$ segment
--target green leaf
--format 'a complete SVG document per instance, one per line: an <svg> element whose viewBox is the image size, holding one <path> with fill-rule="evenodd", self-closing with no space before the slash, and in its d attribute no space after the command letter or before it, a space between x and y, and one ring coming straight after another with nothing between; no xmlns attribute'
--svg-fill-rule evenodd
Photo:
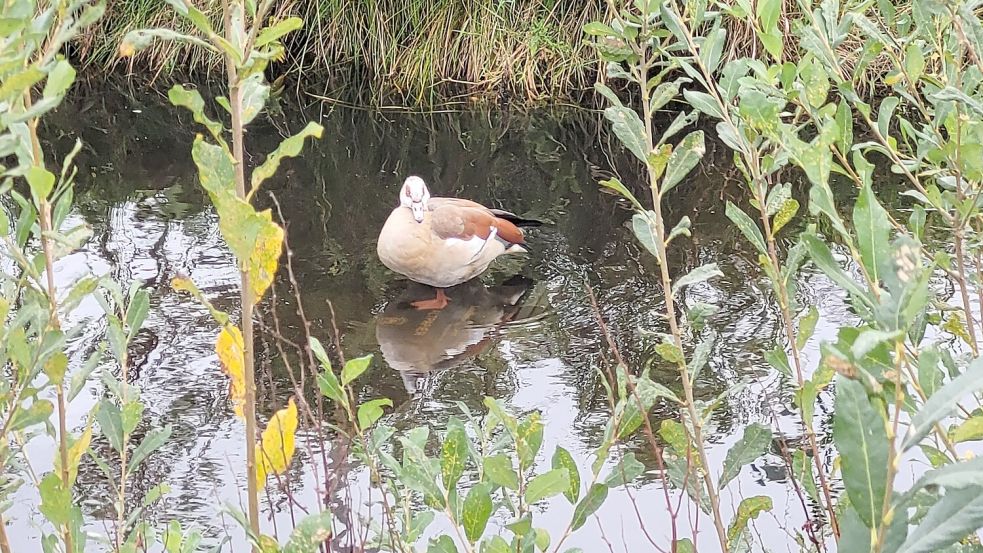
<svg viewBox="0 0 983 553"><path fill-rule="evenodd" d="M800 76L807 100L812 107L819 108L825 104L829 89L829 81L827 77L826 71L821 64L812 59L807 62L801 63Z"/></svg>
<svg viewBox="0 0 983 553"><path fill-rule="evenodd" d="M465 533L469 541L473 543L479 539L484 531L492 511L492 502L489 487L487 483L479 483L474 486L469 491L464 501L462 516Z"/></svg>
<svg viewBox="0 0 983 553"><path fill-rule="evenodd" d="M302 149L306 138L311 137L321 139L323 132L323 126L310 121L300 132L282 141L279 145L266 159L262 164L254 169L251 176L251 187L254 191L263 181L274 175L285 158L298 156Z"/></svg>
<svg viewBox="0 0 983 553"><path fill-rule="evenodd" d="M624 406L618 431L618 438L625 439L641 426L644 416L648 413L659 398L666 398L677 403L681 402L675 394L665 386L653 381L645 375L634 379L635 394L628 393L622 401ZM655 348L659 353L673 359L678 363L682 353L671 343L664 342Z"/></svg>
<svg viewBox="0 0 983 553"><path fill-rule="evenodd" d="M340 404L346 404L346 399L345 394L342 389L338 380L329 367L318 374L317 381L320 392L326 397Z"/></svg>
<svg viewBox="0 0 983 553"><path fill-rule="evenodd" d="M914 42L910 42L905 50L904 63L905 69L913 85L921 78L926 64L924 55L920 47Z"/></svg>
<svg viewBox="0 0 983 553"><path fill-rule="evenodd" d="M750 217L741 209L728 200L725 212L727 217L736 225L741 232L761 254L767 254L767 247L763 237L758 227Z"/></svg>
<svg viewBox="0 0 983 553"><path fill-rule="evenodd" d="M341 372L341 380L343 385L346 386L359 377L370 365L372 358L372 354L361 357L347 360Z"/></svg>
<svg viewBox="0 0 983 553"><path fill-rule="evenodd" d="M931 431L935 424L953 411L963 396L976 392L983 387L983 358L976 358L962 374L949 382L929 398L913 417L907 434L902 444L902 452L914 446Z"/></svg>
<svg viewBox="0 0 983 553"><path fill-rule="evenodd" d="M726 29L716 25L705 37L699 48L699 56L701 61L708 71L715 72L720 61L723 48L726 36Z"/></svg>
<svg viewBox="0 0 983 553"><path fill-rule="evenodd" d="M878 130L881 135L885 137L889 137L889 131L890 121L893 115L894 110L898 106L900 99L896 96L886 96L881 102L879 109L877 123Z"/></svg>
<svg viewBox="0 0 983 553"><path fill-rule="evenodd" d="M517 455L518 454L520 467L524 470L528 469L532 464L542 444L543 436L543 426L540 415L537 411L528 416L518 425L515 438Z"/></svg>
<svg viewBox="0 0 983 553"><path fill-rule="evenodd" d="M696 122L699 116L697 109L689 112L681 111L664 131L659 140L658 144L662 145L670 138L687 126Z"/></svg>
<svg viewBox="0 0 983 553"><path fill-rule="evenodd" d="M974 441L983 439L983 416L976 415L964 421L952 431L952 438L953 442L958 443L969 441Z"/></svg>
<svg viewBox="0 0 983 553"><path fill-rule="evenodd" d="M530 481L525 492L525 501L530 504L535 503L543 499L555 496L568 490L570 482L568 469L564 468L557 468L537 476Z"/></svg>
<svg viewBox="0 0 983 553"><path fill-rule="evenodd" d="M675 364L683 364L685 360L682 351L675 343L665 340L655 346L655 352L666 361Z"/></svg>
<svg viewBox="0 0 983 553"><path fill-rule="evenodd" d="M584 25L582 29L584 33L591 36L612 37L619 36L610 26L600 22L591 22Z"/></svg>
<svg viewBox="0 0 983 553"><path fill-rule="evenodd" d="M811 305L806 315L799 320L799 324L796 336L796 345L798 350L801 350L812 336L815 330L819 317L819 313L815 305Z"/></svg>
<svg viewBox="0 0 983 553"><path fill-rule="evenodd" d="M308 344L312 352L325 370L330 371L332 370L332 365L328 356L320 340L315 337L310 337Z"/></svg>
<svg viewBox="0 0 983 553"><path fill-rule="evenodd" d="M491 483L512 490L517 490L519 486L518 476L513 468L511 459L502 453L483 458L483 468L484 474Z"/></svg>
<svg viewBox="0 0 983 553"><path fill-rule="evenodd" d="M605 117L612 123L612 130L623 145L643 163L647 163L647 155L651 147L645 135L643 123L636 112L628 107L618 106L610 106L604 110Z"/></svg>
<svg viewBox="0 0 983 553"><path fill-rule="evenodd" d="M508 542L500 536L496 535L489 537L491 538L483 542L480 549L481 553L511 553L510 551Z"/></svg>
<svg viewBox="0 0 983 553"><path fill-rule="evenodd" d="M536 546L540 551L545 552L548 548L551 542L549 533L545 529L535 528L535 540Z"/></svg>
<svg viewBox="0 0 983 553"><path fill-rule="evenodd" d="M738 507L738 511L727 531L728 541L732 548L736 541L748 526L750 520L755 519L762 512L773 510L773 504L771 498L767 496L755 496L743 499Z"/></svg>
<svg viewBox="0 0 983 553"><path fill-rule="evenodd" d="M679 91L679 84L676 82L671 82L669 83L662 83L653 90L650 97L650 112L653 113L664 106L678 95Z"/></svg>
<svg viewBox="0 0 983 553"><path fill-rule="evenodd" d="M562 492L571 504L576 503L580 493L580 477L577 465L569 451L560 446L557 446L552 457L552 469L566 468L568 475L568 488Z"/></svg>
<svg viewBox="0 0 983 553"><path fill-rule="evenodd" d="M677 421L669 419L665 419L660 424L659 434L667 443L672 452L684 459L687 455L688 447L687 443L688 439L687 432L681 423ZM699 463L699 459L694 456L692 461L695 465Z"/></svg>
<svg viewBox="0 0 983 553"><path fill-rule="evenodd" d="M634 452L629 452L623 456L620 462L613 469L605 481L605 485L612 488L626 485L630 483L644 472L645 468L636 458Z"/></svg>
<svg viewBox="0 0 983 553"><path fill-rule="evenodd" d="M771 442L772 436L770 428L760 423L753 423L745 427L742 438L729 449L726 455L721 475L717 486L722 489L739 474L743 466L753 461L766 452Z"/></svg>
<svg viewBox="0 0 983 553"><path fill-rule="evenodd" d="M393 404L391 399L387 398L379 398L363 403L358 406L357 415L359 427L364 430L370 427L381 418L384 413L382 407L387 406L391 407Z"/></svg>
<svg viewBox="0 0 983 553"><path fill-rule="evenodd" d="M889 244L891 225L887 213L878 201L869 184L865 184L862 188L854 207L853 219L856 230L861 260L872 280L876 282L879 278L879 269L884 266L885 260L890 254Z"/></svg>
<svg viewBox="0 0 983 553"><path fill-rule="evenodd" d="M43 371L53 385L59 386L64 382L64 378L68 363L68 358L64 353L59 351L52 355L43 365Z"/></svg>
<svg viewBox="0 0 983 553"><path fill-rule="evenodd" d="M450 536L445 534L435 538L431 538L427 549L427 553L458 553L457 547L453 540Z"/></svg>
<svg viewBox="0 0 983 553"><path fill-rule="evenodd" d="M777 24L781 15L782 7L782 0L760 0L756 5L756 15L761 25L766 31L777 27Z"/></svg>
<svg viewBox="0 0 983 553"><path fill-rule="evenodd" d="M703 282L711 278L723 276L716 263L710 263L696 268L677 280L672 288L674 294L678 294L683 287Z"/></svg>
<svg viewBox="0 0 983 553"><path fill-rule="evenodd" d="M60 97L65 93L75 80L76 72L70 63L64 59L59 59L49 71L47 80L44 88L42 94L45 98L55 98Z"/></svg>
<svg viewBox="0 0 983 553"><path fill-rule="evenodd" d="M462 424L451 425L442 445L441 456L441 466L442 476L445 488L449 491L455 488L463 472L468 453L468 439Z"/></svg>
<svg viewBox="0 0 983 553"><path fill-rule="evenodd" d="M644 248L648 251L659 260L658 245L658 241L654 224L654 213L650 211L646 211L643 213L635 213L632 218L632 228L635 235Z"/></svg>
<svg viewBox="0 0 983 553"><path fill-rule="evenodd" d="M602 505L606 498L608 493L608 488L605 484L595 483L588 491L585 497L579 502L575 508L571 523L571 530L574 531L583 526L586 522L588 517L594 513Z"/></svg>
<svg viewBox="0 0 983 553"><path fill-rule="evenodd" d="M317 553L322 543L332 536L332 512L327 510L319 513L315 513L307 516L294 528L287 543L282 549L282 553Z"/></svg>
<svg viewBox="0 0 983 553"><path fill-rule="evenodd" d="M0 84L0 98L6 98L12 95L19 94L23 91L31 88L45 77L45 73L33 65L25 69L6 74L4 82Z"/></svg>
<svg viewBox="0 0 983 553"><path fill-rule="evenodd" d="M791 183L784 183L772 187L768 192L765 204L765 212L770 217L774 216L782 207L785 202L791 198Z"/></svg>
<svg viewBox="0 0 983 553"><path fill-rule="evenodd" d="M928 460L932 467L937 468L947 465L951 461L945 453L938 449L925 444L920 444L919 447Z"/></svg>
<svg viewBox="0 0 983 553"><path fill-rule="evenodd" d="M184 34L165 28L158 28L154 29L143 29L131 31L126 34L120 44L119 51L121 57L129 57L149 47L155 40L172 41L191 44L213 53L218 53L211 43L191 35Z"/></svg>
<svg viewBox="0 0 983 553"><path fill-rule="evenodd" d="M888 462L888 441L883 417L873 408L863 385L855 380L839 377L837 381L833 433L835 444L840 453L844 485L851 502L866 527L875 528L879 521L885 494Z"/></svg>
<svg viewBox="0 0 983 553"><path fill-rule="evenodd" d="M302 28L304 24L303 19L296 17L289 17L271 26L264 28L258 35L254 44L254 48L260 48L278 40L289 33Z"/></svg>
<svg viewBox="0 0 983 553"><path fill-rule="evenodd" d="M52 472L45 475L42 479L39 488L39 494L41 498L40 512L54 525L59 526L67 524L71 517L71 512L73 505L71 490L67 489L58 475Z"/></svg>
<svg viewBox="0 0 983 553"><path fill-rule="evenodd" d="M687 102L697 110L703 113L718 119L723 118L716 101L713 97L706 93L689 90L684 90L683 95Z"/></svg>
<svg viewBox="0 0 983 553"><path fill-rule="evenodd" d="M169 438L172 432L172 425L167 425L162 428L155 428L148 431L146 435L138 446L133 450L132 455L128 463L127 471L131 473L153 452L160 448Z"/></svg>
<svg viewBox="0 0 983 553"><path fill-rule="evenodd" d="M88 378L99 364L102 359L103 349L99 348L87 359L80 369L74 371L70 380L69 387L66 397L69 402L75 399L82 390L88 381Z"/></svg>
<svg viewBox="0 0 983 553"><path fill-rule="evenodd" d="M595 82L594 85L595 90L606 98L610 102L612 106L621 107L623 104L615 92L606 85L600 82ZM611 62L613 63L609 63L609 67L612 65L616 65L619 69L623 71L619 63Z"/></svg>
<svg viewBox="0 0 983 553"><path fill-rule="evenodd" d="M120 409L111 400L105 399L100 402L96 417L102 431L115 451L120 452L122 448L124 434L123 429Z"/></svg>
<svg viewBox="0 0 983 553"><path fill-rule="evenodd" d="M688 216L683 216L671 231L666 240L667 244L675 238L679 236L691 236L690 230L692 222Z"/></svg>
<svg viewBox="0 0 983 553"><path fill-rule="evenodd" d="M833 257L827 245L815 234L806 232L801 235L801 239L815 265L835 283L855 297L862 301L869 307L873 308L873 303L866 291L860 287L859 283L846 274Z"/></svg>
<svg viewBox="0 0 983 553"><path fill-rule="evenodd" d="M761 131L767 136L776 137L780 135L781 123L780 115L785 105L785 101L765 93L757 89L749 89L741 93L740 98L739 111L752 127Z"/></svg>
<svg viewBox="0 0 983 553"><path fill-rule="evenodd" d="M645 211L644 208L634 195L629 191L619 179L615 178L611 178L611 179L600 181L599 184L617 192L623 197L631 202L634 208L638 211Z"/></svg>
<svg viewBox="0 0 983 553"><path fill-rule="evenodd" d="M135 334L142 326L149 312L150 306L150 296L148 290L142 289L136 292L130 301L126 311L125 322L128 329L131 335Z"/></svg>
<svg viewBox="0 0 983 553"><path fill-rule="evenodd" d="M849 103L845 101L841 101L838 106L835 118L839 134L836 138L836 142L838 147L841 152L848 152L853 145L853 115Z"/></svg>
<svg viewBox="0 0 983 553"><path fill-rule="evenodd" d="M914 493L928 486L942 486L948 490L970 488L983 489L983 457L975 457L963 462L949 463L926 473L915 483L909 491L905 492L905 498L913 497Z"/></svg>
<svg viewBox="0 0 983 553"><path fill-rule="evenodd" d="M947 490L945 495L929 509L921 523L911 532L897 553L930 553L940 551L970 534L983 525L983 488L970 487L957 490Z"/></svg>
<svg viewBox="0 0 983 553"><path fill-rule="evenodd" d="M222 124L211 119L205 115L205 106L203 98L197 90L187 89L180 85L175 85L168 91L168 98L173 105L186 108L191 112L195 122L204 126L216 141L220 143L224 142L223 136L224 128Z"/></svg>
<svg viewBox="0 0 983 553"><path fill-rule="evenodd" d="M827 217L844 242L848 244L852 243L852 239L836 209L832 191L827 184L816 184L810 188L810 213L815 215L821 213Z"/></svg>
<svg viewBox="0 0 983 553"><path fill-rule="evenodd" d="M694 131L686 136L675 148L669 158L660 189L660 195L668 192L686 177L700 161L705 154L704 131Z"/></svg>
<svg viewBox="0 0 983 553"><path fill-rule="evenodd" d="M347 405L347 398L336 375L334 373L329 359L319 340L312 336L309 341L309 347L319 361L323 370L317 375L317 381L320 392L326 397L340 404Z"/></svg>
<svg viewBox="0 0 983 553"><path fill-rule="evenodd" d="M32 166L26 172L25 177L29 184L32 195L36 201L47 199L56 181L56 177L53 173L42 167Z"/></svg>
<svg viewBox="0 0 983 553"><path fill-rule="evenodd" d="M8 432L17 432L46 421L50 418L55 408L51 402L45 399L37 399L28 408L18 407L13 416L7 429Z"/></svg>
<svg viewBox="0 0 983 553"><path fill-rule="evenodd" d="M125 436L129 436L136 428L139 423L142 419L144 409L144 405L140 402L131 400L123 405L120 415L123 432Z"/></svg>
<svg viewBox="0 0 983 553"><path fill-rule="evenodd" d="M695 549L691 539L687 538L682 538L684 539L679 539L674 542L674 551L677 553L695 553Z"/></svg>
<svg viewBox="0 0 983 553"><path fill-rule="evenodd" d="M269 86L264 81L263 73L257 73L245 79L240 85L242 101L241 108L241 124L244 126L248 125L262 110L268 98L270 90Z"/></svg>
<svg viewBox="0 0 983 553"><path fill-rule="evenodd" d="M793 376L792 369L789 362L787 354L782 346L777 346L774 348L764 353L765 360L774 368L784 375L789 377Z"/></svg>

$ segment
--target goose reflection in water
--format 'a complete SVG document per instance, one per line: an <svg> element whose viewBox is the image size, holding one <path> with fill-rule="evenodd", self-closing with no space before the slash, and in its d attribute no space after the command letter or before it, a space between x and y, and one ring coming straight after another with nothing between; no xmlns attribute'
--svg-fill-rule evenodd
<svg viewBox="0 0 983 553"><path fill-rule="evenodd" d="M431 372L454 367L486 350L494 341L500 327L506 323L527 319L539 311L534 302L522 301L534 282L522 276L516 276L501 284L488 286L475 279L456 286L446 291L452 299L442 310L419 310L410 303L433 295L433 287L409 281L407 288L388 304L377 320L376 335L382 354L389 366L400 373L407 391L411 394L417 393L419 379Z"/></svg>

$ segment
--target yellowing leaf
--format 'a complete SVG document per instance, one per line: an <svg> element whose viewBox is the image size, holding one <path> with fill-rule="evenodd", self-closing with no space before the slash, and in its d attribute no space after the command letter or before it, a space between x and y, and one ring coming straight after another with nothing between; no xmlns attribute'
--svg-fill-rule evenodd
<svg viewBox="0 0 983 553"><path fill-rule="evenodd" d="M298 424L297 407L292 397L285 408L280 410L272 417L262 435L262 442L256 444L257 476L258 482L265 482L266 476L271 472L282 474L289 464L295 450L295 432Z"/></svg>
<svg viewBox="0 0 983 553"><path fill-rule="evenodd" d="M245 396L244 355L243 337L238 327L233 325L225 325L218 336L215 348L221 364L223 372L230 377L230 397L233 403L236 416L243 417L242 408Z"/></svg>
<svg viewBox="0 0 983 553"><path fill-rule="evenodd" d="M971 345L971 338L968 333L960 313L956 312L952 312L947 318L942 326L942 329L962 339L967 345Z"/></svg>
<svg viewBox="0 0 983 553"><path fill-rule="evenodd" d="M82 457L87 450L90 444L93 432L92 427L92 418L90 417L86 424L84 432L78 438L71 438L71 444L68 450L69 484L73 486L76 480L79 466ZM59 456L55 456L55 466L56 472L60 473L61 467L61 461Z"/></svg>
<svg viewBox="0 0 983 553"><path fill-rule="evenodd" d="M954 429L951 433L951 437L954 442L958 443L983 439L983 416L976 415L970 418Z"/></svg>
<svg viewBox="0 0 983 553"><path fill-rule="evenodd" d="M271 221L267 221L258 234L251 253L246 263L245 268L250 278L250 286L253 293L253 302L258 303L274 279L278 265L278 261L281 253L284 234L282 228Z"/></svg>
<svg viewBox="0 0 983 553"><path fill-rule="evenodd" d="M199 290L190 278L179 276L173 278L171 281L171 286L174 290L187 292L196 296L200 294Z"/></svg>
<svg viewBox="0 0 983 553"><path fill-rule="evenodd" d="M203 293L199 290L192 280L186 277L179 276L171 279L171 287L176 291L182 291L190 294L203 305L208 308L212 316L220 326L224 326L228 324L229 320L228 314L215 308L205 297Z"/></svg>
<svg viewBox="0 0 983 553"><path fill-rule="evenodd" d="M791 197L784 202L779 210L774 216L772 224L772 233L777 234L787 223L791 221L799 209L799 202Z"/></svg>

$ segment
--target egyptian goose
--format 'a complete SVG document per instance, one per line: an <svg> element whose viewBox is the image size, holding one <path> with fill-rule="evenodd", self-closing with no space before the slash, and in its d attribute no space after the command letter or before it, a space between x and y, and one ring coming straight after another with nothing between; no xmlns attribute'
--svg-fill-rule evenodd
<svg viewBox="0 0 983 553"><path fill-rule="evenodd" d="M464 199L432 197L424 181L416 176L409 176L400 189L400 205L391 212L379 235L377 253L384 265L414 281L436 287L436 298L414 302L417 309L443 309L449 300L443 289L468 281L485 271L492 261L500 255L526 252L524 234L518 225L531 226L539 222L521 218L509 212L487 208L477 203Z"/></svg>

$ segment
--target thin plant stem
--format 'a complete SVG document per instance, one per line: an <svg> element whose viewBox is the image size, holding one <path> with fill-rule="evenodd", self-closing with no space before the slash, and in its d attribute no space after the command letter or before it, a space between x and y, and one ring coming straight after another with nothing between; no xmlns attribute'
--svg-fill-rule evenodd
<svg viewBox="0 0 983 553"><path fill-rule="evenodd" d="M692 427L692 440L700 463L703 468L702 474L721 551L728 552L728 543L726 530L719 506L719 498L713 478L709 470L709 463L704 445L702 418L696 409L691 378L685 360L680 360L677 364L684 393L685 405ZM662 197L657 176L649 165L646 165L652 192L655 217L656 244L666 312L674 344L679 351L683 352L682 334L678 325L671 277L668 271L668 258L666 246L665 225L662 210ZM654 138L648 88L644 84L647 79L642 79L641 96L647 143L651 145L655 143Z"/></svg>
<svg viewBox="0 0 983 553"><path fill-rule="evenodd" d="M45 262L46 290L49 308L49 328L56 330L60 328L54 271L54 255L51 235L53 231L52 222L51 206L47 198L40 198L39 207L40 241ZM70 485L66 404L63 381L59 381L55 386L58 415L58 444L60 464L60 478L65 489L69 489ZM38 134L38 119L30 119L28 126L32 147L33 160L36 167L44 168L43 155ZM74 551L70 527L66 524L63 528L63 537L66 551ZM26 109L30 110L33 100L29 90L24 95Z"/></svg>
<svg viewBox="0 0 983 553"><path fill-rule="evenodd" d="M900 457L896 442L901 414L903 410L903 404L905 395L901 377L901 365L905 359L903 343L899 341L895 343L895 357L894 380L895 393L894 416L890 428L886 484L886 490L893 490L894 480L897 474ZM882 550L892 513L892 493L886 493L883 499L881 515L881 523L875 537L876 541L871 544L873 553L878 553Z"/></svg>
<svg viewBox="0 0 983 553"><path fill-rule="evenodd" d="M115 533L116 545L117 551L121 551L123 545L125 529L125 513L126 483L128 478L127 459L128 455L127 446L129 439L129 434L123 434L123 445L120 451L120 480L117 498L117 504L116 511L117 517ZM121 387L121 402L124 407L127 403L127 393L129 380L128 373L128 357L125 349L121 365L123 384ZM133 329L127 329L128 333Z"/></svg>
<svg viewBox="0 0 983 553"><path fill-rule="evenodd" d="M259 497L254 443L257 435L256 416L256 399L253 318L254 297L249 275L245 269L245 260L239 260L239 267L241 286L240 294L242 315L241 320L243 338L245 391L244 408L246 444L247 498L250 527L255 535L260 536L259 511ZM244 136L242 118L242 92L235 62L229 55L225 55L231 109L232 145L235 170L235 183L237 196L245 201L247 194L245 179L244 156ZM222 0L225 35L231 36L233 32L229 0Z"/></svg>
<svg viewBox="0 0 983 553"><path fill-rule="evenodd" d="M11 553L11 549L9 541L6 530L6 522L0 513L0 553Z"/></svg>

